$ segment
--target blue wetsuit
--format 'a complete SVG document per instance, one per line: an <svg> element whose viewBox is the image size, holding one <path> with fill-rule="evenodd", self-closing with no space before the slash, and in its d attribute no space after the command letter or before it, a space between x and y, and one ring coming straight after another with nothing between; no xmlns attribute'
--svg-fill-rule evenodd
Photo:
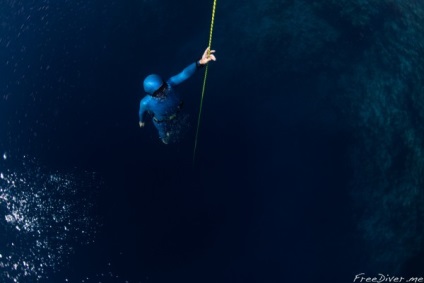
<svg viewBox="0 0 424 283"><path fill-rule="evenodd" d="M157 96L150 94L146 95L140 102L139 115L139 121L144 123L144 117L146 112L153 114L153 122L159 133L159 138L164 139L169 131L169 124L176 116L182 105L182 101L178 93L174 91L174 87L191 77L201 65L197 62L191 64L180 73L167 80L163 86L165 89L165 94L161 96Z"/></svg>

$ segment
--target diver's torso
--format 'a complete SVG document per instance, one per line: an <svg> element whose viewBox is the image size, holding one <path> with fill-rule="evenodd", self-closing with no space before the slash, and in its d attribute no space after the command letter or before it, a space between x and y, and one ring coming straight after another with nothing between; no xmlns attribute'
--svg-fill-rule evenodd
<svg viewBox="0 0 424 283"><path fill-rule="evenodd" d="M150 96L150 109L156 119L160 120L165 119L174 114L178 111L178 108L181 102L181 98L180 97L168 83L168 88L167 92L166 97L162 98L158 98L156 97Z"/></svg>

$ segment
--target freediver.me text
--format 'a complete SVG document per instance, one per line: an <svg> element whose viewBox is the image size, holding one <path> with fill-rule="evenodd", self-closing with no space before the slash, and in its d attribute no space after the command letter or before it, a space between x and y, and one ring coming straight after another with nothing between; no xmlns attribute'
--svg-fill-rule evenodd
<svg viewBox="0 0 424 283"><path fill-rule="evenodd" d="M407 278L396 276L385 275L380 273L376 276L368 277L370 276L365 276L365 273L361 273L356 275L355 276L353 282L360 283L378 283L389 282L398 283L402 282L419 283L424 283L424 277L413 277Z"/></svg>

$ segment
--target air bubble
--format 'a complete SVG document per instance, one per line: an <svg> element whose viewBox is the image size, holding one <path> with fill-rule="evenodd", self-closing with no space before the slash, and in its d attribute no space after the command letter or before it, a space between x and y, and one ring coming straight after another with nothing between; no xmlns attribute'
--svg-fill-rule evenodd
<svg viewBox="0 0 424 283"><path fill-rule="evenodd" d="M55 172L54 174L41 167L33 160L26 160L18 170L9 169L0 174L2 181L0 185L0 220L5 219L0 226L0 234L4 240L0 241L0 282L36 282L49 277L51 273L59 271L68 257L74 252L75 246L79 246L94 242L94 237L98 224L91 213L93 208L92 193L96 186L93 174L87 175L68 174Z"/></svg>

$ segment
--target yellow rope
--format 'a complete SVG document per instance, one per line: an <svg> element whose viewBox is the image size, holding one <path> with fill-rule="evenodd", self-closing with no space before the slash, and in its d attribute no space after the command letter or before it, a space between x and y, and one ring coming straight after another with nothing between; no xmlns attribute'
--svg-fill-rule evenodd
<svg viewBox="0 0 424 283"><path fill-rule="evenodd" d="M205 70L204 78L203 83L202 92L199 111L197 127L194 146L193 157L193 163L194 163L196 155L196 153L198 138L201 117L203 104L206 82L208 71L208 65L207 63ZM208 51L208 55L210 55L210 53L212 42L212 38L214 23L215 14L216 8L216 4L217 0L214 0L212 12L212 16L211 23L209 38Z"/></svg>

